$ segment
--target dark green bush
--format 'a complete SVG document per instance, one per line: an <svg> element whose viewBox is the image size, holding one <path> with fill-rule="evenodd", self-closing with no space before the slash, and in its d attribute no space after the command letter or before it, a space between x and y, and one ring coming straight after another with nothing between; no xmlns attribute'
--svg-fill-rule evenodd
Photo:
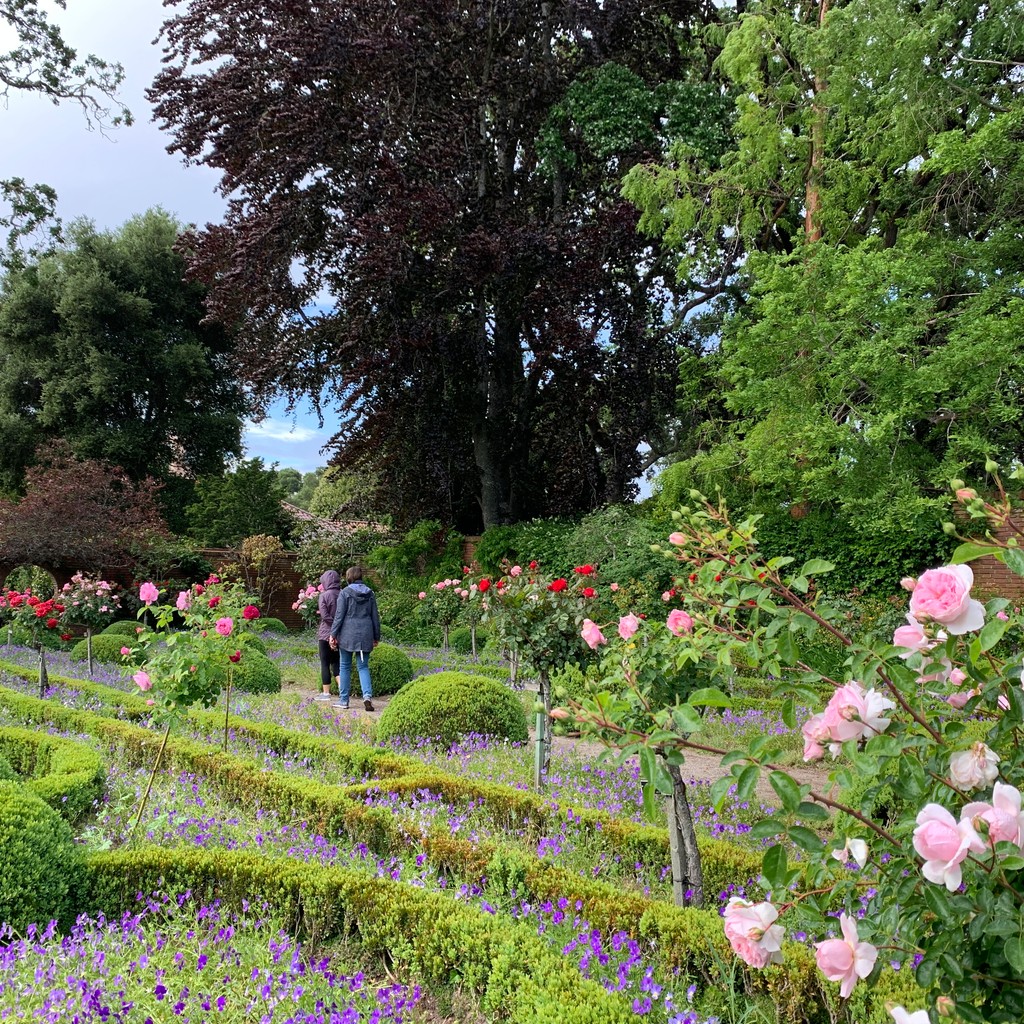
<svg viewBox="0 0 1024 1024"><path fill-rule="evenodd" d="M266 655L254 650L248 650L244 654L240 662L234 668L232 690L250 693L276 693L281 691L281 673L277 666Z"/></svg>
<svg viewBox="0 0 1024 1024"><path fill-rule="evenodd" d="M440 649L443 645L443 631L441 627L426 625L410 622L396 628L397 637L402 644L424 648L433 648Z"/></svg>
<svg viewBox="0 0 1024 1024"><path fill-rule="evenodd" d="M11 764L4 755L0 752L0 781L9 781L20 782L20 777Z"/></svg>
<svg viewBox="0 0 1024 1024"><path fill-rule="evenodd" d="M94 661L102 663L116 664L122 662L121 647L130 646L130 641L134 639L134 632L132 636L113 634L100 634L92 637L92 649ZM70 653L70 658L75 661L87 661L87 641L83 639L76 643Z"/></svg>
<svg viewBox="0 0 1024 1024"><path fill-rule="evenodd" d="M484 676L448 671L418 678L401 690L383 711L378 724L377 737L381 742L400 737L411 738L431 738L445 744L453 743L461 734L480 733L522 742L527 739L526 718L518 695L499 682Z"/></svg>
<svg viewBox="0 0 1024 1024"><path fill-rule="evenodd" d="M484 574L495 574L500 571L502 561L520 562L525 566L530 560L536 560L545 572L557 574L571 567L571 557L566 552L566 544L577 525L568 520L552 519L538 519L509 526L494 526L485 531L473 552L473 558Z"/></svg>
<svg viewBox="0 0 1024 1024"><path fill-rule="evenodd" d="M0 781L0 918L22 934L30 923L46 924L52 918L67 922L73 909L70 899L71 888L79 873L80 863L70 826L40 798L13 781Z"/></svg>
<svg viewBox="0 0 1024 1024"><path fill-rule="evenodd" d="M466 655L472 653L472 637L470 628L466 626L458 626L451 629L449 635L449 648L459 654ZM479 643L479 647L482 647L482 639Z"/></svg>
<svg viewBox="0 0 1024 1024"><path fill-rule="evenodd" d="M121 620L111 623L103 629L99 635L111 635L136 637L138 628L140 624L137 620L131 619L126 620Z"/></svg>
<svg viewBox="0 0 1024 1024"><path fill-rule="evenodd" d="M261 617L258 623L259 630L283 634L287 634L289 631L285 623L280 619L273 617Z"/></svg>
<svg viewBox="0 0 1024 1024"><path fill-rule="evenodd" d="M413 678L414 671L412 663L403 650L386 643L380 643L370 652L369 661L373 693L378 696L394 694ZM357 669L353 660L351 680L351 693L360 693ZM332 682L331 693L337 695L337 686Z"/></svg>
<svg viewBox="0 0 1024 1024"><path fill-rule="evenodd" d="M0 627L3 631L0 636L6 643L9 629L11 642L18 645L34 647L38 644L49 650L56 650L62 647L59 629L51 630L40 627L33 636L33 632L20 623L14 623L13 625Z"/></svg>
<svg viewBox="0 0 1024 1024"><path fill-rule="evenodd" d="M412 589L413 583L403 586L389 587L377 592L378 607L382 624L394 629L400 629L402 625L412 620L416 613L419 601L416 593Z"/></svg>
<svg viewBox="0 0 1024 1024"><path fill-rule="evenodd" d="M267 643L260 635L254 633L250 633L246 643L247 648L251 651L256 651L266 656L268 648Z"/></svg>
<svg viewBox="0 0 1024 1024"><path fill-rule="evenodd" d="M381 626L381 640L385 642L392 643L397 642L398 638L396 630L392 627L383 623Z"/></svg>

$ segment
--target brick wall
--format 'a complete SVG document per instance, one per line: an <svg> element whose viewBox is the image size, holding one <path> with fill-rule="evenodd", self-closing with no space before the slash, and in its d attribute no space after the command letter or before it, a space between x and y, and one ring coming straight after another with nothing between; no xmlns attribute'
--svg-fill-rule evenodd
<svg viewBox="0 0 1024 1024"><path fill-rule="evenodd" d="M982 600L998 596L1015 600L1024 599L1024 577L1018 576L995 558L987 557L970 562L975 578L974 594ZM1014 532L1008 527L1001 527L993 533L996 539L1006 541ZM1024 528L1024 518L1014 518L1017 528Z"/></svg>

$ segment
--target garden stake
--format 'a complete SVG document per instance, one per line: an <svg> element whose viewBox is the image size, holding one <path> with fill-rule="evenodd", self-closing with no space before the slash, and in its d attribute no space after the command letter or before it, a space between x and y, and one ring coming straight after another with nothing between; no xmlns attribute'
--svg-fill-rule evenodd
<svg viewBox="0 0 1024 1024"><path fill-rule="evenodd" d="M159 767L166 744L171 724L168 720L158 751L138 813L130 834L130 840L134 838L136 832L141 821L156 773Z"/></svg>
<svg viewBox="0 0 1024 1024"><path fill-rule="evenodd" d="M223 744L223 749L226 753L227 751L229 724L229 715L230 697L233 674L233 665L230 665L228 671L228 678L225 699L224 735Z"/></svg>
<svg viewBox="0 0 1024 1024"><path fill-rule="evenodd" d="M48 677L45 656L45 650L41 642L38 647L39 656L38 671L39 687L40 699L45 699L45 694L48 684Z"/></svg>
<svg viewBox="0 0 1024 1024"><path fill-rule="evenodd" d="M92 629L88 626L86 630L87 656L89 677L92 678L94 673L92 639Z"/></svg>

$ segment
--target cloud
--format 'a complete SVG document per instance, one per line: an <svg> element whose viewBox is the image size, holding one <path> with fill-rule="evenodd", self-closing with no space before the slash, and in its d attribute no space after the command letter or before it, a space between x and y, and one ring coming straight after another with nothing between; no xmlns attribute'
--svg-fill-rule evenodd
<svg viewBox="0 0 1024 1024"><path fill-rule="evenodd" d="M309 427L270 418L257 423L245 423L245 434L247 438L257 438L277 441L287 443L304 444L318 437L319 432Z"/></svg>

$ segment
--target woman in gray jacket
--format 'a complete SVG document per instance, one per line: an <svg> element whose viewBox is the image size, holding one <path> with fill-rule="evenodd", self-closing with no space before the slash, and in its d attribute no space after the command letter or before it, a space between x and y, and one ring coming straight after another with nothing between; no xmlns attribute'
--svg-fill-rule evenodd
<svg viewBox="0 0 1024 1024"><path fill-rule="evenodd" d="M373 711L371 679L369 665L369 653L380 641L380 622L376 599L372 590L362 582L362 571L357 565L346 569L346 586L339 595L330 635L331 647L340 651L339 682L340 698L336 706L347 710L349 703L353 655L355 655L365 711Z"/></svg>

